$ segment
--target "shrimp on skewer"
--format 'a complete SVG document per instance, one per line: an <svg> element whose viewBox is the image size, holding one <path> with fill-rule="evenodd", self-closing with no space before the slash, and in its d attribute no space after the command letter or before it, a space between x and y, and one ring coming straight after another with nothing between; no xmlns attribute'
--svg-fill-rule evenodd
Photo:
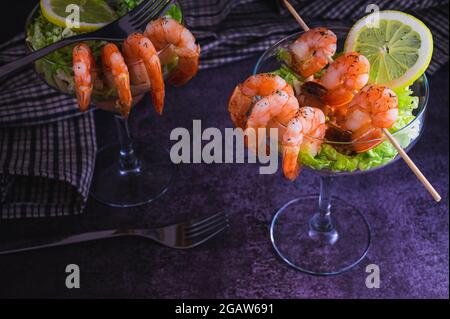
<svg viewBox="0 0 450 319"><path fill-rule="evenodd" d="M151 87L151 92L153 104L156 110L160 114L162 114L164 106L165 92L165 86L160 61L156 49L150 40L142 34L136 33L130 35L124 43L123 50L125 59L129 66L138 63L142 59L147 74L139 74L143 81L149 80Z"/></svg>
<svg viewBox="0 0 450 319"><path fill-rule="evenodd" d="M290 45L289 49L291 56L292 67L305 78L309 77L322 70L330 61L336 52L337 36L330 30L323 27L310 29L301 35L294 43Z"/></svg>
<svg viewBox="0 0 450 319"><path fill-rule="evenodd" d="M355 93L364 87L367 83L369 79L370 63L367 58L360 54L355 52L350 52L338 57L327 69L319 81L328 91L324 98L324 100L328 105L337 107L349 103L353 98Z"/></svg>
<svg viewBox="0 0 450 319"><path fill-rule="evenodd" d="M298 102L295 96L289 94L283 91L277 91L272 94L261 99L255 103L247 122L247 128L266 128L269 123L274 120L282 125L286 125L293 116L295 115L299 108Z"/></svg>
<svg viewBox="0 0 450 319"><path fill-rule="evenodd" d="M73 67L75 83L75 89L78 102L80 110L84 112L88 109L91 99L94 84L96 77L95 71L96 67L95 59L92 52L90 48L87 44L82 43L75 46L73 50Z"/></svg>
<svg viewBox="0 0 450 319"><path fill-rule="evenodd" d="M111 73L113 78L114 86L116 87L119 97L118 105L123 116L128 117L131 110L132 102L132 97L130 85L130 78L128 68L121 53L116 45L111 43L108 43L103 47L102 52L102 61L105 73Z"/></svg>
<svg viewBox="0 0 450 319"><path fill-rule="evenodd" d="M157 50L162 50L169 47L178 58L178 63L174 70L171 71L168 78L169 83L175 86L179 86L183 85L193 78L198 72L200 52L200 46L196 44L196 40L193 34L186 28L175 20L170 18L164 17L150 22L147 26L144 34L155 46Z"/></svg>
<svg viewBox="0 0 450 319"><path fill-rule="evenodd" d="M258 136L258 129L263 128L263 129L273 126L270 124L278 123L285 126L294 115L295 115L299 108L298 101L294 95L289 94L284 91L277 90L276 92L261 99L254 104L250 115L247 121L246 132L247 144L250 149L257 151L260 143Z"/></svg>
<svg viewBox="0 0 450 319"><path fill-rule="evenodd" d="M293 181L297 178L300 172L301 166L298 160L300 151L304 151L308 152L313 156L317 155L320 150L321 144L326 132L326 119L324 114L320 109L311 107L301 107L296 116L290 120L284 133L282 139L283 172L286 177L287 178Z"/></svg>
<svg viewBox="0 0 450 319"><path fill-rule="evenodd" d="M359 153L367 151L384 141L382 128L390 128L396 122L398 115L398 96L390 89L381 85L368 85L361 90L355 97L350 104L347 111L346 118L343 122L343 127L352 132L352 138L355 150Z"/></svg>
<svg viewBox="0 0 450 319"><path fill-rule="evenodd" d="M246 126L248 112L258 99L266 97L278 92L283 92L292 97L294 94L293 88L283 79L276 75L263 73L251 76L245 81L237 86L231 96L228 105L228 109L232 120L235 126L244 130Z"/></svg>

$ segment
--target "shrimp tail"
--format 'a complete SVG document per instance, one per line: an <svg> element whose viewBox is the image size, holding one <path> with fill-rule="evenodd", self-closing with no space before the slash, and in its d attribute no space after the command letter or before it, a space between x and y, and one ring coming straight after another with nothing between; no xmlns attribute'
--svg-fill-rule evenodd
<svg viewBox="0 0 450 319"><path fill-rule="evenodd" d="M300 151L299 147L284 147L282 151L283 171L286 178L292 181L295 181L298 177L300 173L301 169L301 166L298 160L299 152Z"/></svg>
<svg viewBox="0 0 450 319"><path fill-rule="evenodd" d="M168 77L168 82L172 85L176 87L182 86L188 82L197 75L199 67L200 53L200 47L201 46L197 45L197 51L193 52L188 50L178 49L174 49L179 58L178 65Z"/></svg>
<svg viewBox="0 0 450 319"><path fill-rule="evenodd" d="M297 114L288 124L286 130L283 135L282 147L283 169L285 177L293 181L299 176L301 169L301 165L299 159L300 152L306 152L313 157L319 152L323 138L326 132L325 116L321 110L317 108L308 107L304 107L299 110Z"/></svg>
<svg viewBox="0 0 450 319"><path fill-rule="evenodd" d="M237 128L245 129L246 125L247 112L251 106L251 98L244 95L241 89L242 85L240 83L234 90L229 100L228 108L232 121Z"/></svg>
<svg viewBox="0 0 450 319"><path fill-rule="evenodd" d="M119 99L121 102L123 106L124 116L128 116L131 110L132 98L130 83L129 75L127 74L120 74L116 79L116 85L118 88Z"/></svg>
<svg viewBox="0 0 450 319"><path fill-rule="evenodd" d="M152 89L151 90L152 102L157 113L162 115L164 107L165 99L165 86L160 62L158 56L153 56L151 59L144 62L149 76Z"/></svg>
<svg viewBox="0 0 450 319"><path fill-rule="evenodd" d="M77 100L78 100L79 108L81 112L85 112L88 110L91 100L92 89L88 87L79 87L76 92Z"/></svg>

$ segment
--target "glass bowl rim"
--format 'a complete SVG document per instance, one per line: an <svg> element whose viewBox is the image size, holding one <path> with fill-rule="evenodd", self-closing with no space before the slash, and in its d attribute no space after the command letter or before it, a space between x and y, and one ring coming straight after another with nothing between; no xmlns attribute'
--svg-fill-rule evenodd
<svg viewBox="0 0 450 319"><path fill-rule="evenodd" d="M26 20L24 29L25 31L25 42L26 50L29 52L35 52L36 50L28 40L28 30L29 26L34 22L35 16L37 12L40 8L40 4L38 2L36 5L31 11L28 15ZM55 66L66 68L70 68L73 66L70 64L63 64L55 62L51 60L46 57L44 57L40 59L44 61L46 61L45 62ZM179 1L175 0L173 4L175 4L180 8L183 13L183 23L184 21L184 13L183 8ZM141 61L138 61L134 63L137 64L142 63ZM163 51L165 50L163 48L162 50L158 52L158 54ZM100 67L96 69L100 70Z"/></svg>
<svg viewBox="0 0 450 319"><path fill-rule="evenodd" d="M425 73L415 81L411 86L422 79L425 91L423 103L419 101L418 112L413 120L405 126L396 132L391 134L395 137L400 135L418 123L423 116L427 108L430 96L430 91L428 78ZM255 66L253 71L253 75L256 75L269 54L278 48L282 45L290 41L298 38L305 31L300 31L285 37L278 41L265 51L258 60ZM320 139L312 136L304 135L309 139L322 141L327 144L338 145L351 145L364 144L383 141L387 139L382 138L365 141L357 142L349 142L331 141L324 139ZM330 29L344 31L349 31L350 27L340 25L326 24Z"/></svg>

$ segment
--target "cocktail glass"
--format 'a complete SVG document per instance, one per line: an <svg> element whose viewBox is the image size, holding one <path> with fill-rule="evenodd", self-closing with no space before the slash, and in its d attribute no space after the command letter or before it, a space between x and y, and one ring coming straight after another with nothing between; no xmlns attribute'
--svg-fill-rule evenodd
<svg viewBox="0 0 450 319"><path fill-rule="evenodd" d="M117 104L118 95L116 91L107 88L101 89L101 85L95 87L92 97L92 103L95 107L89 110L101 109L113 112L117 128L117 142L102 147L97 153L94 173L90 190L90 194L101 203L114 207L134 207L147 204L157 199L167 191L175 172L175 167L171 161L168 151L154 141L138 140L133 140L131 136L128 121L118 113ZM73 76L72 65L65 65L57 64L49 59L43 58L35 63L35 71L49 86L64 94L75 96L73 85L66 79ZM149 83L136 83L131 86L134 106L141 101L146 93L150 91ZM39 12L39 5L37 5L28 17L25 28L27 31ZM34 51L30 42L26 42L27 51ZM58 69L60 74L48 71ZM164 54L164 49L157 54ZM180 5L176 0L173 4ZM133 67L129 65L129 70Z"/></svg>
<svg viewBox="0 0 450 319"><path fill-rule="evenodd" d="M398 157L380 166L365 170L336 172L328 170L313 170L320 178L320 195L298 197L283 205L276 213L270 227L270 233L271 241L276 252L288 265L300 271L314 275L336 275L350 270L363 260L367 254L372 241L370 226L366 218L358 208L338 197L333 196L338 178L342 176L350 176L373 172L382 168L398 160ZM423 131L429 94L428 78L424 75L411 86L415 96L419 97L419 106L415 113L416 118L404 128L392 135L398 139L407 136L411 136L404 150L409 151L418 141ZM286 48L302 34L301 32L283 39L266 51L259 60L254 70L254 74L272 72L280 68L282 63L276 58L280 48ZM340 26L326 25L335 32L338 38L338 43L343 44L350 28ZM338 149L355 146L354 144L325 140L321 141ZM284 129L283 125L278 125L280 137ZM381 142L381 140L373 140L373 142Z"/></svg>

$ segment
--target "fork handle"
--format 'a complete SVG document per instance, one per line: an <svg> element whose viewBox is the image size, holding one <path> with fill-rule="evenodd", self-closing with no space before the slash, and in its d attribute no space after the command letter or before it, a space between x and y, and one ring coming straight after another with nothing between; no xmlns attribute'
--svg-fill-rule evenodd
<svg viewBox="0 0 450 319"><path fill-rule="evenodd" d="M103 231L90 232L64 237L53 237L42 239L27 240L13 243L5 244L0 246L0 256L5 255L23 252L32 251L53 247L57 247L80 243L112 238L130 236L138 236L140 232L132 230L107 230Z"/></svg>
<svg viewBox="0 0 450 319"><path fill-rule="evenodd" d="M83 41L96 39L96 37L90 37L88 38L84 35L78 35L63 39L39 50L33 52L19 59L9 63L0 67L0 78L7 76L14 72L19 70L32 63L39 59L40 59L57 50L72 44Z"/></svg>

